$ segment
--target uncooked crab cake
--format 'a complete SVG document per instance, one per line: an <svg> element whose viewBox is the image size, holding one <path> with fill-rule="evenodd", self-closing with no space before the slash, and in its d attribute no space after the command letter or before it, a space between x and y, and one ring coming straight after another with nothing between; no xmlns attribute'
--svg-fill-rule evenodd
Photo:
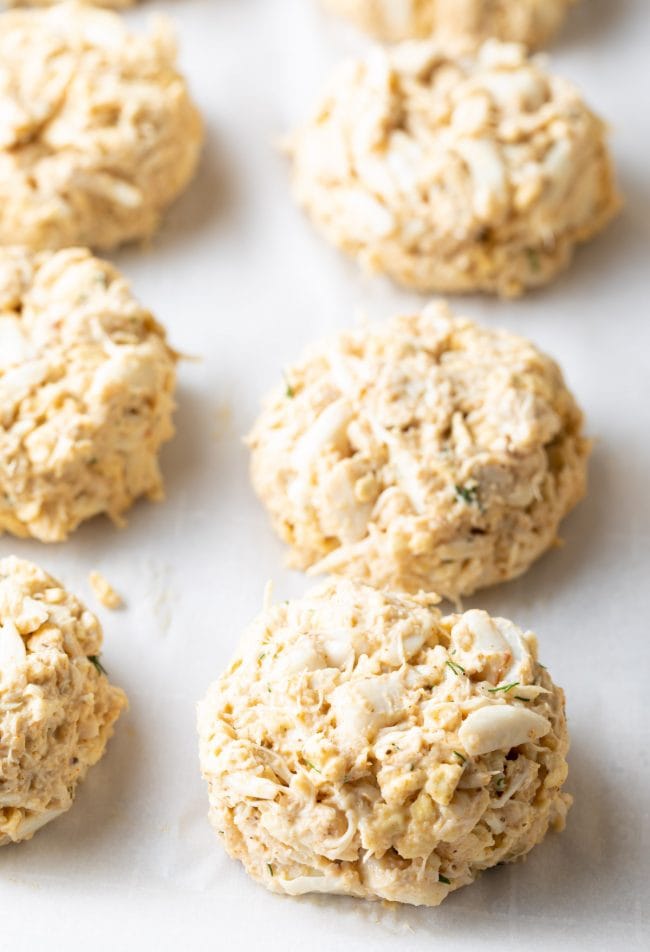
<svg viewBox="0 0 650 952"><path fill-rule="evenodd" d="M157 19L146 36L132 34L118 15L80 3L60 3L46 10L13 10L0 16L0 244L22 244L37 249L82 245L104 249L151 235L162 213L187 184L196 167L202 139L202 122L175 64L175 45L168 22Z"/></svg>
<svg viewBox="0 0 650 952"><path fill-rule="evenodd" d="M172 436L176 355L167 345L164 331L133 297L126 282L112 266L80 248L33 254L22 249L0 249L0 530L19 536L32 536L46 542L63 540L83 521L103 512L119 523L125 510L142 494L154 499L163 496L158 454L161 444Z"/></svg>
<svg viewBox="0 0 650 952"><path fill-rule="evenodd" d="M467 38L476 41L493 37L506 41L521 42L530 47L539 47L545 44L560 27L569 8L576 0L325 0L326 5L335 12L347 17L363 29L383 40L393 42L414 38L425 38L434 35L442 39Z"/></svg>
<svg viewBox="0 0 650 952"><path fill-rule="evenodd" d="M56 581L32 563L11 557L0 560L0 845L29 839L36 831L71 807L78 783L83 780L89 768L102 758L115 723L127 704L124 692L110 684L99 659L103 635L97 619Z"/></svg>
<svg viewBox="0 0 650 952"><path fill-rule="evenodd" d="M292 567L351 576L381 587L438 592L451 599L517 576L555 541L559 522L584 494L589 443L582 434L582 416L556 363L518 335L484 328L464 318L457 318L440 302L387 323L344 332L316 345L286 372L286 381L270 394L249 438L252 482L281 537L290 544Z"/></svg>
<svg viewBox="0 0 650 952"><path fill-rule="evenodd" d="M473 881L481 870L520 858L542 840L549 828L562 829L570 799L561 789L567 775L568 740L563 694L537 659L536 639L510 622L478 610L443 617L435 606L437 595L402 596L345 580L328 582L299 600L267 608L250 626L239 654L199 707L200 761L209 790L210 820L231 856L240 859L251 876L276 893L322 892L437 906L449 892Z"/></svg>
<svg viewBox="0 0 650 952"><path fill-rule="evenodd" d="M549 281L569 264L575 245L590 238L604 226L620 206L604 126L569 82L547 73L538 62L527 58L523 46L487 41L475 55L447 55L437 43L413 41L388 50L377 47L362 59L349 62L337 71L310 118L287 140L295 197L328 240L355 258L365 269L386 274L398 282L418 290L450 293L480 291L512 296Z"/></svg>

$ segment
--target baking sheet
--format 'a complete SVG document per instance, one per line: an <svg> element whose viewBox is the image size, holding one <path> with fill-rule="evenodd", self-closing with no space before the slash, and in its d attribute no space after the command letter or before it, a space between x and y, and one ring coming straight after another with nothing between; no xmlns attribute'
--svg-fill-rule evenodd
<svg viewBox="0 0 650 952"><path fill-rule="evenodd" d="M585 411L595 443L589 497L564 524L565 547L548 554L522 579L469 600L538 631L542 659L566 690L573 743L568 788L576 797L565 834L549 836L525 863L493 870L434 910L397 908L327 897L281 898L268 894L227 858L206 822L207 799L196 762L195 703L229 659L242 628L261 605L264 583L272 577L278 599L303 592L305 580L283 568L283 553L247 483L247 455L241 441L256 413L260 396L309 339L350 324L359 310L379 319L422 300L368 277L319 239L289 200L284 162L271 142L303 114L331 63L365 44L359 34L319 13L314 0L167 0L127 14L134 24L160 9L176 17L185 68L208 125L208 141L200 172L151 246L114 255L141 298L167 326L175 347L202 360L181 365L176 439L164 450L167 501L136 506L124 531L98 519L61 546L0 539L0 553L34 558L97 609L107 633L103 659L113 680L127 690L131 704L105 757L81 787L74 809L24 844L0 852L0 949L12 949L237 949L293 950L360 949L646 949L650 941L648 812L650 775L647 685L650 668L648 593L650 502L649 146L650 6L646 0L583 0L552 52L553 67L581 84L590 102L609 120L627 207L603 237L581 250L572 269L551 287L519 301L457 300L455 307L469 316L524 333L559 359ZM111 613L96 606L86 576L95 567L126 597L126 609Z"/></svg>

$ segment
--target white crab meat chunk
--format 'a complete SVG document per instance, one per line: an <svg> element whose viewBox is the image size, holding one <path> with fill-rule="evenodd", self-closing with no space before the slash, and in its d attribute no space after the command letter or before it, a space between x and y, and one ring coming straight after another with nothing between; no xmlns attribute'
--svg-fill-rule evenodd
<svg viewBox="0 0 650 952"><path fill-rule="evenodd" d="M404 699L404 692L399 671L387 675L371 677L341 684L333 691L331 703L337 726L336 731L341 745L353 749L365 746L376 734L379 729L395 722L401 716Z"/></svg>
<svg viewBox="0 0 650 952"><path fill-rule="evenodd" d="M20 364L36 356L35 349L24 332L19 319L11 315L0 315L0 369Z"/></svg>
<svg viewBox="0 0 650 952"><path fill-rule="evenodd" d="M358 477L358 468L352 460L343 460L333 467L327 476L322 479L319 494L320 498L321 528L326 535L337 538L344 544L357 542L366 535L369 520L372 512L373 504L361 502L356 496L355 487Z"/></svg>
<svg viewBox="0 0 650 952"><path fill-rule="evenodd" d="M22 662L26 659L26 650L24 642L15 625L12 621L8 620L2 625L0 625L0 676L5 672L13 670Z"/></svg>
<svg viewBox="0 0 650 952"><path fill-rule="evenodd" d="M508 705L492 704L473 710L463 722L457 734L465 750L472 756L488 753L497 750L507 750L525 743L533 742L551 730L551 724L545 717L527 709Z"/></svg>

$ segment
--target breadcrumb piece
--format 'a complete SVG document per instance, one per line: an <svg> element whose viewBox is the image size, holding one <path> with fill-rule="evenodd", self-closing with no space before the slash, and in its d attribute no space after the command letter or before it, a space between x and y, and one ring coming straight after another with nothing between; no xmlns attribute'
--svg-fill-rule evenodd
<svg viewBox="0 0 650 952"><path fill-rule="evenodd" d="M119 593L115 590L101 573L95 570L90 572L89 577L89 581L92 589L95 596L102 605L108 609L115 610L123 606L123 600Z"/></svg>

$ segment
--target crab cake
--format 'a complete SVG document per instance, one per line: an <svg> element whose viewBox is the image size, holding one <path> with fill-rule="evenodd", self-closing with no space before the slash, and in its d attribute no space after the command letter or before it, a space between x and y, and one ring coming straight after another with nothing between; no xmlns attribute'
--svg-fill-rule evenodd
<svg viewBox="0 0 650 952"><path fill-rule="evenodd" d="M380 587L435 591L451 599L518 576L555 541L559 522L584 494L589 443L582 434L582 416L555 362L518 336L481 327L466 319L454 317L444 304L433 304L416 314L397 317L388 323L340 333L336 338L316 345L286 372L286 382L270 394L250 436L252 481L280 536L290 545L293 567L354 577Z"/></svg>
<svg viewBox="0 0 650 952"><path fill-rule="evenodd" d="M325 4L333 11L351 19L361 28L384 40L391 42L414 38L424 38L433 35L441 39L455 40L465 38L475 41L493 37L506 41L521 42L530 47L542 47L560 27L569 8L576 0L325 0Z"/></svg>
<svg viewBox="0 0 650 952"><path fill-rule="evenodd" d="M102 758L115 723L127 704L124 692L110 684L99 660L103 635L97 619L56 581L32 563L11 557L0 560L0 845L29 839L38 829L70 808L79 782L83 780L89 768Z"/></svg>
<svg viewBox="0 0 650 952"><path fill-rule="evenodd" d="M473 881L481 870L522 857L552 828L562 829L570 798L560 790L567 776L568 741L563 694L537 660L536 638L508 621L477 610L441 617L434 594L408 597L343 580L331 581L299 600L268 608L250 625L242 650L199 707L200 761L209 790L210 820L231 856L240 859L251 876L276 893L324 892L437 906L449 892Z"/></svg>
<svg viewBox="0 0 650 952"><path fill-rule="evenodd" d="M45 10L14 10L0 16L0 244L23 244L36 250L77 245L105 249L152 234L164 210L186 186L196 167L202 139L202 123L175 64L175 46L167 20L156 20L147 36L132 35L118 15L79 3L62 3Z"/></svg>
<svg viewBox="0 0 650 952"><path fill-rule="evenodd" d="M366 269L386 274L399 283L424 292L492 292L509 297L549 281L568 265L575 245L592 237L620 207L604 127L571 84L544 71L519 45L487 41L475 55L448 55L434 42L409 42L388 50L375 47L365 58L349 62L337 71L310 119L288 139L295 197L329 241L351 255Z"/></svg>
<svg viewBox="0 0 650 952"><path fill-rule="evenodd" d="M0 249L0 530L49 542L64 540L82 521L104 512L117 521L138 496L162 497L162 484L157 457L161 444L172 436L176 355L167 345L164 331L133 297L126 282L111 265L94 257L85 248L33 254L22 249Z"/></svg>

